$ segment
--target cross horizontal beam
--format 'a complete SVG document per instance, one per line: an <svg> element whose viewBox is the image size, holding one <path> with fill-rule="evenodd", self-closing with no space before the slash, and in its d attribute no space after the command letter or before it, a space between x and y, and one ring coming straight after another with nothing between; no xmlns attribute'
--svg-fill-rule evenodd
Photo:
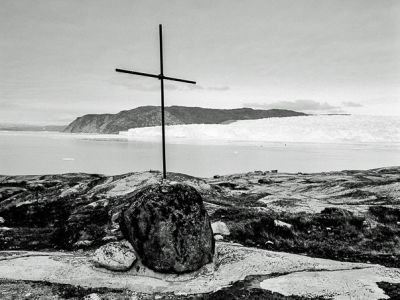
<svg viewBox="0 0 400 300"><path fill-rule="evenodd" d="M188 83L193 84L197 84L195 83L197 82L188 80L176 78L165 76L161 74L158 75L140 72L133 71L121 69L119 69L117 67L116 71L118 72L131 74L138 75L155 78L169 80L175 81Z"/></svg>

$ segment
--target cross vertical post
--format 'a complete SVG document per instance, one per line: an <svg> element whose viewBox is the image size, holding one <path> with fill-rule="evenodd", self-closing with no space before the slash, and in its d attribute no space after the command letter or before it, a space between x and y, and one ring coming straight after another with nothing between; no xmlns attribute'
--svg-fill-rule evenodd
<svg viewBox="0 0 400 300"><path fill-rule="evenodd" d="M165 138L165 118L164 95L164 80L168 80L187 83L192 84L196 84L196 82L188 80L164 76L163 63L163 51L162 30L162 26L163 25L159 24L159 31L160 53L160 73L159 75L140 72L127 70L123 69L115 69L115 71L128 74L138 75L155 78L159 79L161 84L161 109L162 143L162 148L163 170L163 179L166 179L166 161Z"/></svg>
<svg viewBox="0 0 400 300"><path fill-rule="evenodd" d="M166 179L166 165L165 144L165 125L164 104L164 84L163 63L163 53L162 32L162 26L163 25L159 24L159 32L160 52L160 72L161 92L161 109L162 129L162 147L163 167L163 179Z"/></svg>

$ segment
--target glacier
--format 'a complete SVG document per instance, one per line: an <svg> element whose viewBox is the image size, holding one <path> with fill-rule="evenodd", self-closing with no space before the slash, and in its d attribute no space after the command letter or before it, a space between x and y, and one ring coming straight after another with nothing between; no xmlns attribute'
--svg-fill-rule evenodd
<svg viewBox="0 0 400 300"><path fill-rule="evenodd" d="M306 116L237 121L227 124L199 124L166 126L166 134L168 143L185 143L189 144L198 143L213 144L236 143L254 143L287 142L312 143L400 143L400 116L377 116L355 115L312 115ZM119 133L120 137L136 141L161 141L161 130L160 126L128 129Z"/></svg>

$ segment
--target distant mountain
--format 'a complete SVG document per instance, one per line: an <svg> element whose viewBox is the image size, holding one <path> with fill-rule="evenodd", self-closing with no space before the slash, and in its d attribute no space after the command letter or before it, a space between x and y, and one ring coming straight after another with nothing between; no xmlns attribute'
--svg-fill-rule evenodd
<svg viewBox="0 0 400 300"><path fill-rule="evenodd" d="M79 117L67 126L63 132L78 133L116 133L133 128L155 126L159 126L161 122L160 106L143 106L130 110L122 111L116 114L90 114ZM228 109L215 109L196 107L173 106L169 107L165 107L165 121L167 125L192 124L219 124L239 120L262 119L262 118L281 117L303 116L307 114L288 110L278 109L262 110L258 110L250 108Z"/></svg>
<svg viewBox="0 0 400 300"><path fill-rule="evenodd" d="M64 125L39 125L19 124L0 124L0 130L11 131L58 131L62 131L67 127Z"/></svg>

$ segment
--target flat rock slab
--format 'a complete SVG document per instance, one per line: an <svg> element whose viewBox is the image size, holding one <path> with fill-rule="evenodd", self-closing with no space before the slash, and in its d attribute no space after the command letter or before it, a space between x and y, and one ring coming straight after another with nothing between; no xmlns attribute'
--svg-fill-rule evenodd
<svg viewBox="0 0 400 300"><path fill-rule="evenodd" d="M380 281L394 280L398 279L399 273L399 269L381 268L371 267L373 268L332 271L300 272L277 277L264 280L261 284L262 288L288 296L291 295L300 295L308 297L326 296L327 295L334 299L385 299L390 298L375 284Z"/></svg>
<svg viewBox="0 0 400 300"><path fill-rule="evenodd" d="M328 207L339 207L356 213L365 213L371 205L390 205L394 206L400 204L400 167L392 167L367 170L354 170L304 174L300 173L298 174L280 173L276 174L270 173L261 175L254 172L249 173L223 176L222 179L237 185L243 185L247 187L247 190L238 192L234 190L225 189L228 195L244 197L247 195L259 195L258 203L266 205L270 209L280 212L295 213L303 212L312 213L318 213ZM259 183L260 180L268 180L270 184ZM213 184L213 180L208 178L207 183Z"/></svg>
<svg viewBox="0 0 400 300"><path fill-rule="evenodd" d="M377 287L376 282L382 281L391 282L400 282L400 269L388 268L377 265L341 262L304 256L244 247L221 242L217 244L217 252L216 263L208 265L194 273L179 275L172 275L157 273L143 267L138 270L134 269L124 273L98 269L92 266L89 257L80 255L67 256L62 253L52 252L44 256L34 256L36 252L28 252L29 256L0 260L0 278L18 280L46 281L56 283L62 283L90 287L101 287L127 289L143 293L159 293L194 294L211 292L243 279L249 275L274 275L260 283L262 288L286 294L293 294L307 296L311 295L316 296L334 297L334 299L373 299L386 298L382 290ZM6 257L8 252L0 252L1 257ZM367 298L361 296L367 294Z"/></svg>

